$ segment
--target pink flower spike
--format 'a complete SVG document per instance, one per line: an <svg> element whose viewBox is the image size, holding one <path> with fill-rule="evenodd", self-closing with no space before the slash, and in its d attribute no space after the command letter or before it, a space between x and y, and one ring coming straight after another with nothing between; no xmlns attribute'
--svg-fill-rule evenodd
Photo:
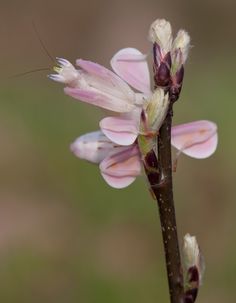
<svg viewBox="0 0 236 303"><path fill-rule="evenodd" d="M201 159L206 158L210 156L215 152L217 145L218 141L217 128L216 124L210 121L204 120L196 121L172 127L172 136L171 141L172 145L180 151L191 157Z"/></svg>
<svg viewBox="0 0 236 303"><path fill-rule="evenodd" d="M117 117L107 117L100 121L100 127L104 134L112 141L120 145L125 146L133 144L136 139L138 134L138 130L139 126L137 122L133 120Z"/></svg>
<svg viewBox="0 0 236 303"><path fill-rule="evenodd" d="M137 176L141 174L141 166L139 150L136 146L131 146L120 152L107 157L101 162L100 167L101 173L106 182L112 187L117 189L124 188L128 186L135 180Z"/></svg>
<svg viewBox="0 0 236 303"><path fill-rule="evenodd" d="M111 60L111 65L114 71L123 79L129 84L133 87L146 95L151 95L150 82L150 76L148 66L146 59L146 55L144 55L138 50L134 48L126 48L122 49L115 54Z"/></svg>
<svg viewBox="0 0 236 303"><path fill-rule="evenodd" d="M125 101L124 99L120 99L108 94L101 92L98 90L90 87L82 89L78 88L65 87L64 90L65 94L66 94L74 98L99 107L112 111L122 113L128 112L132 111L135 107L134 105L130 103Z"/></svg>

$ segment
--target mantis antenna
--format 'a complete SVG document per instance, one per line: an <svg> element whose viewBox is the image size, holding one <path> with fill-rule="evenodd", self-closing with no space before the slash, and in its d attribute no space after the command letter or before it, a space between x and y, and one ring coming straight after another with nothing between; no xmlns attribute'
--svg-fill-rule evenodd
<svg viewBox="0 0 236 303"><path fill-rule="evenodd" d="M55 60L46 47L45 44L42 39L36 26L34 21L32 19L32 26L38 40L40 44L42 49L50 60L51 61L55 64ZM10 79L12 78L16 78L30 74L37 72L44 71L50 71L51 69L47 67L48 68L44 67L46 68L39 68L32 70L16 74L9 77Z"/></svg>

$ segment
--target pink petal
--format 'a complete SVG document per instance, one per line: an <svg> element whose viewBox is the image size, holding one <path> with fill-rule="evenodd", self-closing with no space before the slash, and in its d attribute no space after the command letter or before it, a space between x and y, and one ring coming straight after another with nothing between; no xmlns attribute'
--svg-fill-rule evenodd
<svg viewBox="0 0 236 303"><path fill-rule="evenodd" d="M137 146L133 146L106 158L100 163L100 167L101 173L106 182L111 186L115 188L123 188L129 186L136 178L141 172L141 168L140 155Z"/></svg>
<svg viewBox="0 0 236 303"><path fill-rule="evenodd" d="M114 151L118 151L115 149L116 145L109 140L101 131L98 131L94 132L88 133L79 137L71 144L70 148L73 153L80 159L84 159L93 163L99 163L103 160L110 154ZM117 150L123 149L121 148Z"/></svg>
<svg viewBox="0 0 236 303"><path fill-rule="evenodd" d="M112 141L120 145L129 145L133 144L137 137L138 133L138 126L136 122L134 120L117 117L107 117L100 121L100 127L105 135Z"/></svg>
<svg viewBox="0 0 236 303"><path fill-rule="evenodd" d="M64 90L65 93L70 96L81 101L97 106L108 110L121 113L128 112L134 109L134 105L125 101L124 99L120 99L106 93L104 93L100 91L93 88L88 87L87 89L73 88L69 87L65 87Z"/></svg>
<svg viewBox="0 0 236 303"><path fill-rule="evenodd" d="M200 159L208 157L214 153L216 149L218 141L217 128L216 124L210 121L203 120L201 121L197 121L172 127L172 136L171 141L173 146L182 152L191 157Z"/></svg>
<svg viewBox="0 0 236 303"><path fill-rule="evenodd" d="M145 56L138 50L134 48L126 48L122 49L115 54L111 60L111 65L114 71L123 79L129 84L136 89L142 92L147 95L151 95L150 82L150 78L148 66Z"/></svg>
<svg viewBox="0 0 236 303"><path fill-rule="evenodd" d="M76 60L76 64L83 69L86 73L82 74L82 78L84 76L89 85L98 89L99 90L117 97L117 98L126 99L131 103L134 103L135 99L134 93L128 85L119 77L115 73L100 65L96 63L89 61L80 59Z"/></svg>

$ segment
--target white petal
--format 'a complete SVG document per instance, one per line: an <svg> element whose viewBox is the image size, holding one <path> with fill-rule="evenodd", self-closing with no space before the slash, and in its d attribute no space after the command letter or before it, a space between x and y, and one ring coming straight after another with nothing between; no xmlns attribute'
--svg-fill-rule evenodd
<svg viewBox="0 0 236 303"><path fill-rule="evenodd" d="M93 163L97 163L98 164L108 156L114 153L122 150L122 147L117 146L117 144L115 144L108 139L101 131L95 131L97 132L92 132L81 136L76 139L71 145L70 148L73 153L78 157L82 159L84 159Z"/></svg>

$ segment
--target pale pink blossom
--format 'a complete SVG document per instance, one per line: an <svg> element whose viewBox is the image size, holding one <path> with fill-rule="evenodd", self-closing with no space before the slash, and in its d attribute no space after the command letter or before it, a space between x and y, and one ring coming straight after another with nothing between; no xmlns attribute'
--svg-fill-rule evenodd
<svg viewBox="0 0 236 303"><path fill-rule="evenodd" d="M138 50L134 48L125 48L118 51L111 60L111 66L114 72L96 63L81 59L76 60L77 69L67 59L58 58L58 67L55 67L56 74L48 75L52 80L63 83L67 86L64 89L65 93L70 96L81 101L97 106L117 114L104 118L100 123L100 127L104 134L112 141L118 144L128 146L134 143L139 134L152 133L157 133L166 115L169 105L169 98L162 88L157 88L152 94L150 83L150 76L146 56ZM185 31L180 31L173 43L172 31L170 23L163 19L158 19L151 25L149 35L151 41L157 45L163 59L168 53L171 65L171 56L173 56L172 60L177 62L183 65L187 57L189 41L189 37ZM141 112L145 115L146 125L141 124ZM179 57L184 61L173 60L177 51ZM183 59L181 56L183 52ZM131 89L132 86L135 90Z"/></svg>
<svg viewBox="0 0 236 303"><path fill-rule="evenodd" d="M102 175L106 182L111 186L115 188L124 188L131 184L141 173L142 161L137 142L127 146L118 145L107 138L101 131L94 132L84 135L75 140L71 147L72 152L78 157L98 164ZM212 121L201 120L203 121L196 121L172 127L172 138L171 136L172 145L180 151L193 158L206 158L214 153L218 142L217 127Z"/></svg>
<svg viewBox="0 0 236 303"><path fill-rule="evenodd" d="M65 84L64 92L78 100L115 112L113 116L106 117L99 122L101 130L81 136L71 145L71 149L76 156L98 164L103 177L108 184L115 188L123 188L131 184L141 172L142 162L142 157L137 139L139 135L155 138L160 127L166 115L169 104L169 98L162 88L157 88L152 94L150 86L150 78L146 56L136 49L132 48L126 48L117 52L111 60L111 65L115 73L96 63L80 59L76 60L77 69L68 61L64 59L58 59L59 67L54 68L57 74L49 75L51 79ZM211 121L196 121L172 127L172 145L178 149L178 153L184 153L195 158L205 158L209 156L215 151L217 144L217 126ZM184 45L190 43L184 43L185 39L180 33L173 44L179 49ZM168 24L161 24L160 30L163 27L169 32ZM166 46L171 47L172 39L169 35L170 39ZM155 139L151 140L151 145L155 145ZM131 85L135 90L130 89Z"/></svg>
<svg viewBox="0 0 236 303"><path fill-rule="evenodd" d="M127 113L132 111L136 108L142 106L145 100L151 95L150 82L150 77L147 63L143 54L135 48L127 48L121 50L115 54L111 61L111 65L116 74L104 67L96 63L80 59L76 60L76 65L80 68L76 69L68 60L57 58L59 67L54 68L57 74L48 75L52 80L63 83L67 86L64 89L65 93L74 98L87 103L118 113ZM131 86L140 92L136 92L129 87Z"/></svg>
<svg viewBox="0 0 236 303"><path fill-rule="evenodd" d="M124 146L118 145L110 140L100 131L90 133L86 134L76 139L71 145L71 151L78 157L89 161L98 164L102 175L106 182L111 186L115 188L123 188L128 186L135 180L137 176L141 174L141 158L139 150L137 144L133 144L129 146Z"/></svg>
<svg viewBox="0 0 236 303"><path fill-rule="evenodd" d="M58 63L60 67L56 67L55 70L58 74L48 75L52 79L67 85L64 89L65 93L84 102L118 113L119 115L107 117L100 121L100 127L106 136L114 142L121 145L129 145L134 143L140 131L140 120L141 112L144 111L148 116L150 131L154 130L157 132L167 112L169 102L167 93L165 96L163 89L159 88L152 94L150 84L150 76L146 56L136 49L132 48L125 48L117 52L111 60L111 65L116 74L112 72L104 67L92 62L79 59L75 62L80 69L76 69L71 63L64 59L58 59ZM132 91L131 86L139 92Z"/></svg>

